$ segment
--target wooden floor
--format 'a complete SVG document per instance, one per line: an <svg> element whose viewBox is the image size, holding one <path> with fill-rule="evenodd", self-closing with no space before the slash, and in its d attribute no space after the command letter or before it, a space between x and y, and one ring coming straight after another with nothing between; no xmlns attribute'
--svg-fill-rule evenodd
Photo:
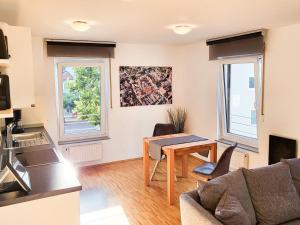
<svg viewBox="0 0 300 225"><path fill-rule="evenodd" d="M81 225L139 225L180 225L179 201L178 197L180 193L196 188L196 181L200 178L191 172L193 168L201 163L201 161L189 156L189 174L188 178L182 178L178 177L178 182L175 183L176 188L176 202L174 206L169 206L167 199L166 174L166 160L163 160L154 179L159 181L152 181L150 187L145 187L143 183L143 170L142 159L140 159L107 165L103 165L83 168L79 169L79 177L80 181L83 186L83 190L81 193ZM180 160L178 159L176 163L177 176L180 176Z"/></svg>

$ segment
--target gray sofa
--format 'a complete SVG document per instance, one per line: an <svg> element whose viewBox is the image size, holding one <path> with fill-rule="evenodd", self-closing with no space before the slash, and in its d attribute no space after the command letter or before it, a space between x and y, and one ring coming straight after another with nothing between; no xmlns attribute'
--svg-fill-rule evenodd
<svg viewBox="0 0 300 225"><path fill-rule="evenodd" d="M180 199L180 209L182 225L226 225L230 224L235 225L254 225L258 224L265 225L275 225L279 224L290 225L300 225L300 159L291 159L269 166L250 170L246 169L240 169L217 178L205 183L195 190L181 194Z"/></svg>

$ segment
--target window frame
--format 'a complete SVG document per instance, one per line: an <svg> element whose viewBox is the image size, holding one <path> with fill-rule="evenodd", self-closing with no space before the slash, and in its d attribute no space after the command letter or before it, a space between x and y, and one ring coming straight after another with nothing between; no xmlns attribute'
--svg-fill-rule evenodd
<svg viewBox="0 0 300 225"><path fill-rule="evenodd" d="M60 143L69 142L67 143L73 142L93 140L93 141L108 138L108 114L109 84L109 78L110 68L109 59L103 58L69 58L55 58L54 63L55 64L56 92L57 116L59 136L58 138ZM100 73L100 97L99 101L101 101L100 106L101 117L100 128L100 132L89 132L77 134L65 134L64 121L63 93L62 66L94 66L99 67Z"/></svg>
<svg viewBox="0 0 300 225"><path fill-rule="evenodd" d="M220 69L218 95L218 113L219 121L218 119L219 131L219 139L224 139L230 141L235 142L257 148L259 139L260 129L260 121L261 99L262 89L261 85L262 85L263 60L263 56L257 56L253 57L245 57L225 59L220 61ZM253 138L236 134L231 133L227 131L226 105L225 100L226 102L225 96L224 71L224 64L242 64L245 63L254 63L255 95L256 121L257 138Z"/></svg>

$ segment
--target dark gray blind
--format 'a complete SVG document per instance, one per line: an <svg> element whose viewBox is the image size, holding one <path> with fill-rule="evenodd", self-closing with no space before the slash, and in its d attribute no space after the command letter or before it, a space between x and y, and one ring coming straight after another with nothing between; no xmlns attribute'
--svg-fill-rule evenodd
<svg viewBox="0 0 300 225"><path fill-rule="evenodd" d="M264 53L265 44L264 43L264 39L262 31L251 33L235 36L224 38L209 40L206 42L209 47L209 60L214 60L231 57L245 56L260 55Z"/></svg>
<svg viewBox="0 0 300 225"><path fill-rule="evenodd" d="M116 43L108 42L101 42L81 41L59 40L46 40L47 48L47 55L51 57L77 57L100 58L114 58L114 48L116 47Z"/></svg>

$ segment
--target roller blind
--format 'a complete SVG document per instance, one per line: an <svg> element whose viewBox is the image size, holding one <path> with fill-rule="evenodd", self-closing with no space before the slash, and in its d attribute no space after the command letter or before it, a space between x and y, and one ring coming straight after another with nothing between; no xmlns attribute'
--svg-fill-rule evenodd
<svg viewBox="0 0 300 225"><path fill-rule="evenodd" d="M114 48L116 47L116 43L112 42L106 42L84 41L62 40L58 40L48 39L46 40L47 50L47 55L51 57L77 57L110 58L114 58Z"/></svg>
<svg viewBox="0 0 300 225"><path fill-rule="evenodd" d="M265 46L264 41L263 31L257 31L239 35L235 35L227 37L207 40L207 44L209 47L209 60L214 60L232 57L246 56L259 55L263 55Z"/></svg>

